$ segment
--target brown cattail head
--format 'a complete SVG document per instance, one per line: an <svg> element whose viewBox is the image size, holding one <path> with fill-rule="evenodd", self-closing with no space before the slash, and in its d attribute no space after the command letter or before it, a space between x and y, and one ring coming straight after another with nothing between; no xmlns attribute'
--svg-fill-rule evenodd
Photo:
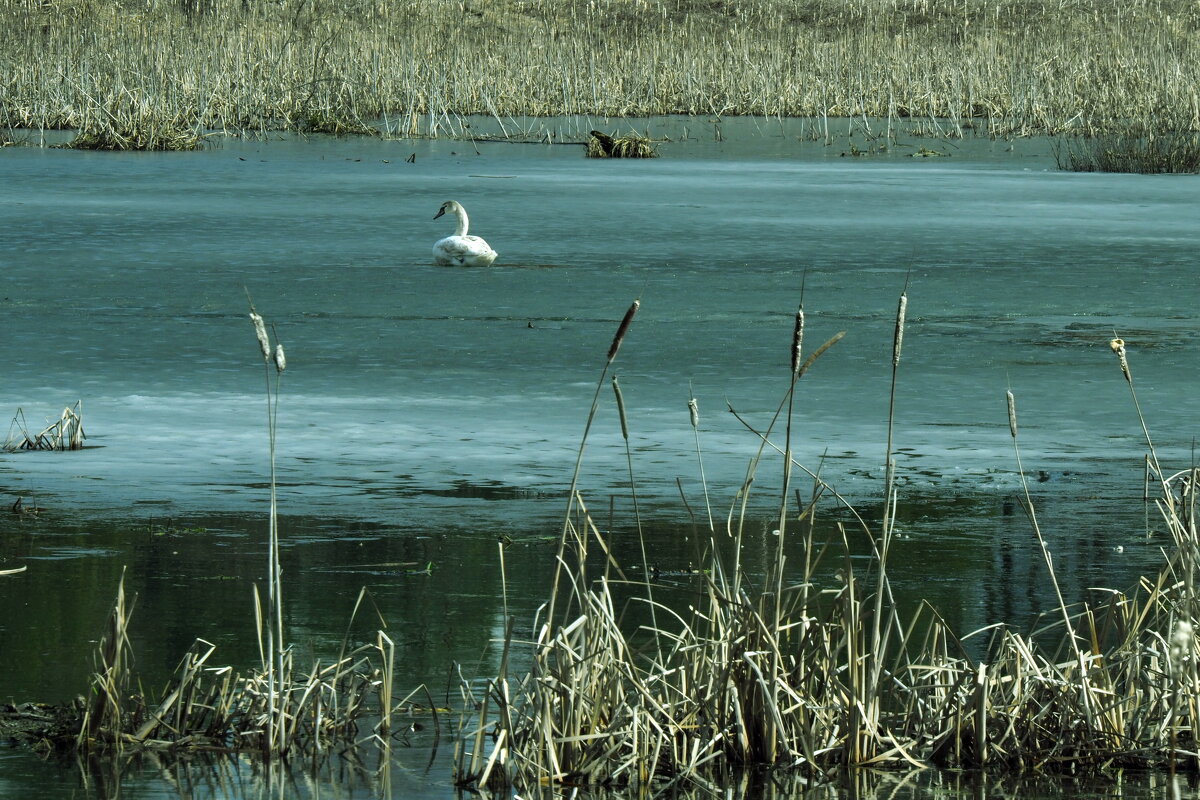
<svg viewBox="0 0 1200 800"><path fill-rule="evenodd" d="M250 311L250 318L255 328L255 332L257 337L264 360L269 362L272 356L270 344L264 321L260 315L253 311Z"/></svg>
<svg viewBox="0 0 1200 800"><path fill-rule="evenodd" d="M797 376L801 365L801 359L803 335L804 331L804 315L802 303L796 312L792 339L791 368L793 376Z"/></svg>
<svg viewBox="0 0 1200 800"><path fill-rule="evenodd" d="M906 314L907 298L906 293L902 293L899 300L894 338L893 358L892 363L893 367L897 367L900 359Z"/></svg>
<svg viewBox="0 0 1200 800"><path fill-rule="evenodd" d="M286 370L286 356L282 344L277 343L274 353L274 363L278 372L281 373Z"/></svg>
<svg viewBox="0 0 1200 800"><path fill-rule="evenodd" d="M629 437L625 407L622 392L619 385L617 377L614 375L611 380L616 400L622 434L623 438L628 441Z"/></svg>
<svg viewBox="0 0 1200 800"><path fill-rule="evenodd" d="M1015 406L1015 398L1011 390L1006 391L1007 409L1010 434L1015 440L1017 436L1017 422Z"/></svg>
<svg viewBox="0 0 1200 800"><path fill-rule="evenodd" d="M1117 355L1123 375L1128 382L1132 382L1131 375L1127 359L1125 344L1122 338L1113 338L1110 342L1110 349Z"/></svg>
<svg viewBox="0 0 1200 800"><path fill-rule="evenodd" d="M612 362L615 357L632 321L632 320L640 306L640 300L635 300L631 305L625 314L618 328L608 352L607 361Z"/></svg>

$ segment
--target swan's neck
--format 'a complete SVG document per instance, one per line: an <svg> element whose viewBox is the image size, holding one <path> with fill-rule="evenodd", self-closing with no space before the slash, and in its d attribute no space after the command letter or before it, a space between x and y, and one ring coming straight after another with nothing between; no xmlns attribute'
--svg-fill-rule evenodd
<svg viewBox="0 0 1200 800"><path fill-rule="evenodd" d="M454 212L456 216L457 222L456 230L454 235L459 237L466 236L468 231L469 221L467 214L461 205L455 208Z"/></svg>

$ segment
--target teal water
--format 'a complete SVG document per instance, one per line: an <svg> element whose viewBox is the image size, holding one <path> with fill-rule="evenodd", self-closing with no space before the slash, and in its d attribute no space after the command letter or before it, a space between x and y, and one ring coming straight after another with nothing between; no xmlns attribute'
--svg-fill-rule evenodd
<svg viewBox="0 0 1200 800"><path fill-rule="evenodd" d="M289 354L278 410L278 466L289 630L302 649L325 654L342 640L358 590L367 585L404 652L401 684L445 687L455 661L486 673L498 657L488 643L502 626L497 538L508 537L510 610L527 626L544 597L573 465L597 379L618 320L635 297L643 304L614 365L627 403L635 484L656 568L684 570L694 556L689 511L706 516L688 388L700 403L699 441L713 518L725 520L759 443L725 408L764 428L787 389L792 319L803 292L807 351L846 331L802 381L792 439L799 458L869 515L878 511L886 433L892 330L898 296L907 283L908 316L895 410L901 535L892 555L896 590L933 602L959 632L1004 620L1022 626L1053 601L1028 523L1012 503L1019 486L1003 397L1010 387L1017 398L1022 454L1039 514L1070 600L1097 586L1126 587L1157 565L1163 543L1143 502L1143 434L1107 340L1123 336L1159 458L1182 469L1193 463L1197 208L1200 186L1191 178L1058 173L1048 143L934 142L948 157L913 159L914 146L852 159L775 124L726 122L720 143L705 120L656 122L671 138L655 161L591 161L574 145L323 139L236 141L191 154L100 154L16 147L0 150L0 304L8 368L0 385L0 410L38 428L81 399L89 447L77 453L0 453L0 510L20 499L40 515L0 514L0 569L28 568L0 580L0 701L65 701L85 691L91 652L122 572L138 599L133 622L139 672L161 682L197 636L216 643L228 663L253 663L251 587L265 572L268 460L263 370L247 313L247 290ZM634 520L624 444L608 386L586 449L580 488L601 524L632 553ZM432 217L444 199L459 199L501 258L487 270L434 267L429 249L450 227ZM746 561L752 571L766 564L781 464L765 458L750 511L761 546ZM77 788L84 773L6 753L5 775L48 786L47 770ZM439 767L412 779L402 796L447 796L448 771ZM175 796L139 768L126 796Z"/></svg>

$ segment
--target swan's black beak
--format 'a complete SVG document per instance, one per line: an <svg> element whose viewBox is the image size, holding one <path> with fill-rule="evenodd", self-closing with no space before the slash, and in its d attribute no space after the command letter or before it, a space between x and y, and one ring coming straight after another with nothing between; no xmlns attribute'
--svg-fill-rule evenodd
<svg viewBox="0 0 1200 800"><path fill-rule="evenodd" d="M433 219L436 219L440 217L445 214L445 210L444 208L440 208L438 212Z"/></svg>

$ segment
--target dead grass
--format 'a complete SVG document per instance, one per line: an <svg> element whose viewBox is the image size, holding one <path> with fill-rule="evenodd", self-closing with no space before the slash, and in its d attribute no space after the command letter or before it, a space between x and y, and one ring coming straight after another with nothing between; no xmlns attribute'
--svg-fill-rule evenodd
<svg viewBox="0 0 1200 800"><path fill-rule="evenodd" d="M843 337L838 333L810 352L805 350L805 312L798 308L790 337L790 370L775 414L758 427L730 408L759 446L721 524L711 525L693 581L673 588L632 579L622 562L645 562L644 552L618 553L594 520L579 490L580 467L605 383L626 340L636 340L637 300L624 315L604 359L580 444L557 552L553 588L526 641L516 639L508 617L499 669L480 693L464 678L453 777L460 789L538 792L545 787L707 785L731 766L769 764L818 782L848 767L950 767L1074 773L1113 767L1194 768L1200 710L1200 529L1196 511L1200 469L1164 470L1146 426L1124 340L1110 341L1141 428L1168 542L1161 571L1127 593L1109 589L1087 604L1067 605L1058 593L1054 562L1043 541L1030 493L1021 499L1030 522L1030 547L1039 547L1059 602L1032 631L996 626L960 637L927 605L905 613L892 598L888 570L896 507L904 501L896 487L892 457L898 435L889 418L881 519L862 517L828 484L793 458L799 390ZM394 647L388 637L298 670L282 626L277 541L272 502L268 604L255 604L264 664L246 675L208 665L214 647L200 640L179 665L175 682L153 702L131 695L127 628L132 610L121 588L98 650L91 696L77 730L77 749L199 747L283 755L388 742L391 715L414 695L397 702L392 696ZM776 506L776 552L763 576L750 578L740 556L758 533L746 523L752 495L765 491ZM273 451L282 351L254 311L250 313L267 374L268 417ZM908 291L898 303L890 367L892 391L899 381ZM1017 474L1024 483L1015 394L1006 393ZM983 658L973 659L961 644L968 637L991 637ZM846 522L820 528L815 520L833 505ZM797 540L803 563L787 563L786 539ZM517 651L529 670L510 675L509 661ZM614 385L624 434L629 423L619 387ZM793 486L793 475L807 475L804 495Z"/></svg>
<svg viewBox="0 0 1200 800"><path fill-rule="evenodd" d="M669 783L707 785L732 765L772 764L821 782L845 767L946 767L1077 773L1111 766L1187 768L1194 764L1200 683L1197 576L1200 554L1195 506L1200 469L1163 474L1147 435L1154 473L1162 490L1158 503L1173 540L1162 570L1128 594L1111 589L1096 602L1052 608L1034 631L1020 632L1001 626L968 635L991 638L983 660L973 660L933 608L904 615L891 597L887 571L890 521L897 498L888 469L883 520L875 524L850 511L855 522L822 541L813 522L824 505L845 505L833 488L814 476L806 499L788 492L791 457L791 407L799 380L840 334L801 361L803 311L793 333L793 377L767 430L748 428L762 444L717 536L733 542L724 558L715 538L708 542L709 561L682 595L664 601L668 588L631 587L620 562L579 496L574 494L560 544L559 579L529 642L505 637L504 650L527 649L533 667L515 679L504 669L489 682L485 698L463 693L479 710L464 731L456 762L455 782L463 788L532 791L544 786L659 786ZM752 582L740 569L745 512L751 491L765 483L763 454L782 455L783 501L776 536L800 536L805 563L786 566L782 548L763 579ZM907 297L901 297L893 353L893 384L899 363ZM654 621L632 630L621 620L647 617L631 607L652 605ZM850 541L864 536L873 549L864 569ZM1134 387L1123 343L1113 340L1125 379ZM1041 544L1035 509L1025 494L1033 544ZM1017 445L1016 403L1010 392L1010 430ZM1053 561L1043 545L1048 583L1056 583Z"/></svg>
<svg viewBox="0 0 1200 800"><path fill-rule="evenodd" d="M1151 174L1200 174L1200 134L1190 132L1142 133L1131 131L1061 141L1056 148L1055 156L1059 169L1077 172L1109 172Z"/></svg>
<svg viewBox="0 0 1200 800"><path fill-rule="evenodd" d="M593 130L588 141L585 156L592 158L650 158L658 156L649 139L645 137L634 135L615 137Z"/></svg>
<svg viewBox="0 0 1200 800"><path fill-rule="evenodd" d="M1116 4L1095 0L1066 3L966 0L744 0L737 2L629 0L499 0L487 3L412 0L383 4L359 0L288 0L262 5L223 0L183 3L153 0L133 6L98 0L0 0L0 128L93 130L80 144L158 146L164 142L194 142L198 132L326 131L341 134L381 130L405 136L472 135L464 116L491 115L508 129L527 116L747 115L886 119L891 129L925 125L997 136L1104 133L1137 121L1157 132L1199 129L1200 8L1188 0L1137 0ZM134 130L105 118L105 108L136 106ZM140 127L162 130L164 135L141 135Z"/></svg>
<svg viewBox="0 0 1200 800"><path fill-rule="evenodd" d="M1 449L6 451L29 450L75 450L82 449L85 438L82 421L82 401L77 401L73 407L66 407L57 420L49 424L37 434L30 434L22 409L18 408L10 425L8 433Z"/></svg>

